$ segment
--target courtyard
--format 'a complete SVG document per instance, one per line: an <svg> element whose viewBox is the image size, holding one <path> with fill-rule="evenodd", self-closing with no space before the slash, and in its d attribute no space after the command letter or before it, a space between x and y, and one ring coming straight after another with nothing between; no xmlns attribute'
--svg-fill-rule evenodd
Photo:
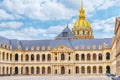
<svg viewBox="0 0 120 80"><path fill-rule="evenodd" d="M66 76L62 75L49 75L45 76L6 76L8 77L4 76L2 77L1 75L0 80L113 80L109 77L105 76L80 76L76 75L74 76L70 76L64 75Z"/></svg>

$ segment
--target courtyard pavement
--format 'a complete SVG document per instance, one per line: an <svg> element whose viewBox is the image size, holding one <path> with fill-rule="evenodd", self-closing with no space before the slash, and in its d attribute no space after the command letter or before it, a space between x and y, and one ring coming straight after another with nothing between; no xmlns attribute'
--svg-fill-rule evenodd
<svg viewBox="0 0 120 80"><path fill-rule="evenodd" d="M3 76L5 77L0 76L0 80L113 80L109 77L105 76L70 76L56 75L50 75L52 76L46 75L48 76Z"/></svg>

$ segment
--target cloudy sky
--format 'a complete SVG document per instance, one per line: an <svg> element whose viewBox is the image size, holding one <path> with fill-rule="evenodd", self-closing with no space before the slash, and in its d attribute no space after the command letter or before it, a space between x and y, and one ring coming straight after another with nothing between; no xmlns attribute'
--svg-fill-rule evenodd
<svg viewBox="0 0 120 80"><path fill-rule="evenodd" d="M80 6L80 0L0 0L0 36L3 36L7 38L14 39L26 39L24 40L33 39L55 39L53 38L57 35L66 27L67 23L69 24L69 28L72 28L74 23L78 18ZM113 37L114 35L115 18L120 16L120 0L83 0L85 11L86 9L86 16L88 21L90 22L93 29L94 34L95 38L106 38Z"/></svg>

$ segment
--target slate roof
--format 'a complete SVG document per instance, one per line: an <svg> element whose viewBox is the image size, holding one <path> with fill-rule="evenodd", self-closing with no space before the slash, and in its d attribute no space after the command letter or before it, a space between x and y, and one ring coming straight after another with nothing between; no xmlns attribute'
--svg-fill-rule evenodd
<svg viewBox="0 0 120 80"><path fill-rule="evenodd" d="M69 28L68 26L55 38L66 39L71 38L75 38L73 33L72 32ZM65 37L63 36L63 32L67 32L67 36Z"/></svg>
<svg viewBox="0 0 120 80"><path fill-rule="evenodd" d="M49 46L52 48L54 48L62 44L69 47L73 49L75 49L76 45L77 46L81 47L82 45L86 48L84 49L87 50L87 47L88 45L92 47L94 45L96 45L96 49L98 50L99 45L102 45L102 47L105 42L108 46L108 48L111 48L112 44L112 38L108 38L98 39L88 39L82 40L84 39L78 40L67 40L69 39L65 40L23 40L9 39L2 37L0 37L0 44L4 44L3 43L8 45L12 45L12 49L15 50L17 49L18 45L21 45L22 49L25 50L27 46L28 47L30 51L31 47L34 47L36 49L37 46L41 47L40 48L44 46L45 47L47 48ZM81 49L80 47L79 49ZM92 51L92 48L91 49Z"/></svg>

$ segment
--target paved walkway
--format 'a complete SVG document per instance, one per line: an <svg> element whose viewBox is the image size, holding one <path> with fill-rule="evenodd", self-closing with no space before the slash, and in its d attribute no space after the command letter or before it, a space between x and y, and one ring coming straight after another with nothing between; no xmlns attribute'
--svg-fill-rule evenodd
<svg viewBox="0 0 120 80"><path fill-rule="evenodd" d="M113 80L109 77L105 76L66 76L58 75L60 76L56 75L57 76L53 75L55 76L51 75L53 76L13 76L1 77L0 75L0 80Z"/></svg>

